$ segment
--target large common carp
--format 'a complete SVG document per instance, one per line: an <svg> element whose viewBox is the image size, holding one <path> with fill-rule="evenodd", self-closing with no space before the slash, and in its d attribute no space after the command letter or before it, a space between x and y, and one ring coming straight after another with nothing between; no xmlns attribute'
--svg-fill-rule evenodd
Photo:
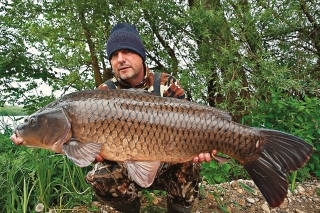
<svg viewBox="0 0 320 213"><path fill-rule="evenodd" d="M66 95L26 118L23 124L18 126L11 138L15 144L48 149L59 153L63 153L76 164L80 166L87 166L98 156L108 160L125 162L131 178L143 187L151 186L161 161L174 163L190 161L200 153L207 152L215 149L236 159L243 165L272 208L279 206L286 196L288 188L286 173L302 167L312 154L313 148L301 139L292 135L277 131L249 127L233 122L227 113L212 107L177 99L159 97L140 90L94 90L73 93Z"/></svg>

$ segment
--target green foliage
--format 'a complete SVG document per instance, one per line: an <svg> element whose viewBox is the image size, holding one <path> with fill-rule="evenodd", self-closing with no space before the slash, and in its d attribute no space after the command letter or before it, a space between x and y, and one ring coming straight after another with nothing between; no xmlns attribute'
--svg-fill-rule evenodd
<svg viewBox="0 0 320 213"><path fill-rule="evenodd" d="M1 179L0 180L0 190L3 192L0 196L0 212L32 212L38 203L43 203L46 211L50 209L54 208L59 212L64 212L64 209L68 209L72 208L76 205L89 205L92 197L92 193L88 185L84 179L87 169L82 169L74 165L61 155L57 155L45 150L25 148L26 147L17 147L11 143L8 134L0 134L1 149L0 162Z"/></svg>
<svg viewBox="0 0 320 213"><path fill-rule="evenodd" d="M28 102L24 104L24 111L29 115L33 113L41 108L54 101L55 99L56 98L52 95L48 96L44 96L38 97L34 95L30 95L28 99Z"/></svg>
<svg viewBox="0 0 320 213"><path fill-rule="evenodd" d="M248 116L244 117L244 122L249 125L253 126L279 130L293 134L305 140L314 147L314 152L311 157L306 166L299 170L297 174L297 179L302 180L308 178L312 175L319 178L320 176L320 145L319 141L320 137L320 130L319 126L320 116L319 112L320 110L320 102L318 98L309 98L307 95L303 96L299 99L283 91L273 90L269 98L265 100L261 100L260 104L253 110L251 112Z"/></svg>
<svg viewBox="0 0 320 213"><path fill-rule="evenodd" d="M297 171L293 171L295 172L292 172L291 177L290 175L291 183L290 188L289 188L291 192L293 192L296 186Z"/></svg>
<svg viewBox="0 0 320 213"><path fill-rule="evenodd" d="M296 3L279 2L268 4L258 1L249 2L245 5L228 1L129 1L123 2L114 0L107 3L101 0L85 2L69 1L61 8L61 2L35 2L16 0L18 1L5 1L0 8L1 27L4 36L0 44L0 79L2 83L0 90L1 102L18 103L31 106L46 101L45 94L41 92L37 83L41 80L54 91L69 92L75 90L92 89L111 76L110 67L105 51L105 44L111 28L115 23L124 21L135 24L140 32L147 50L147 62L152 70L169 72L181 79L182 84L188 94L188 99L228 110L238 122L254 108L260 99L269 92L269 88L291 90L294 97L305 93L310 97L319 97L319 53L313 50L319 46L319 41L310 31L314 26L311 20L318 20L315 1L303 6L303 2ZM311 18L305 14L313 14ZM317 29L311 32L317 33Z"/></svg>
<svg viewBox="0 0 320 213"><path fill-rule="evenodd" d="M204 162L202 165L201 173L203 180L207 181L210 184L215 184L225 182L230 180L228 174L231 168L230 164L226 163L221 165L213 161L209 163Z"/></svg>
<svg viewBox="0 0 320 213"><path fill-rule="evenodd" d="M206 162L202 164L201 174L204 180L208 182L210 184L217 184L225 182L229 182L232 180L241 179L245 179L250 178L246 171L245 170L242 165L241 165L234 159L230 159L230 161L223 164L220 164L214 161L207 163Z"/></svg>
<svg viewBox="0 0 320 213"><path fill-rule="evenodd" d="M143 192L142 193L143 197L142 199L146 199L147 203L147 204L142 210L142 212L148 212L163 213L168 211L160 206L154 205L155 200L159 198L158 197L165 199L166 193L165 191L161 190L151 190L145 189L141 191Z"/></svg>

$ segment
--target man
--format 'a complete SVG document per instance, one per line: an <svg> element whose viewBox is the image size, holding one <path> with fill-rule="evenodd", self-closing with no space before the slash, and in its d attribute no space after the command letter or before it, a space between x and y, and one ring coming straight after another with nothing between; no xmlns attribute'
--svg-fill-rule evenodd
<svg viewBox="0 0 320 213"><path fill-rule="evenodd" d="M164 73L160 74L159 79L156 78L154 73L150 72L145 63L146 57L145 49L138 32L134 26L126 23L121 23L114 26L107 42L107 54L115 77L100 85L98 89L121 89L138 88L153 92L157 89L156 84L160 87L158 96L169 97L184 99L185 95L184 91L177 80L171 75ZM201 180L200 173L200 163L204 161L210 161L211 157L210 153L201 153L190 162L179 164L171 164L165 163L161 164L154 181L150 188L165 190L167 193L167 208L169 213L178 212L191 212L191 208L194 201L198 194L198 184ZM122 163L113 162L105 160L96 164L86 177L87 182L92 185L94 191L97 198L101 201L113 207L120 212L139 212L140 204L138 192L142 188L131 180L128 176L127 170ZM214 149L212 155L218 154Z"/></svg>

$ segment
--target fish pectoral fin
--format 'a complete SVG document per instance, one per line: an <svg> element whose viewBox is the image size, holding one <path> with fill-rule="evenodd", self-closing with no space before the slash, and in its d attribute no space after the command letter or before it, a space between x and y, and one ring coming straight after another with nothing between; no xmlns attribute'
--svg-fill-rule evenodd
<svg viewBox="0 0 320 213"><path fill-rule="evenodd" d="M130 178L142 187L146 188L150 186L153 182L158 170L160 166L160 161L129 161L129 160L125 162L125 163Z"/></svg>
<svg viewBox="0 0 320 213"><path fill-rule="evenodd" d="M64 144L62 148L63 151L67 157L69 159L74 162L77 166L81 167L85 167L91 164L99 153L101 149L103 144L99 143L90 142L84 144L74 140L73 140Z"/></svg>

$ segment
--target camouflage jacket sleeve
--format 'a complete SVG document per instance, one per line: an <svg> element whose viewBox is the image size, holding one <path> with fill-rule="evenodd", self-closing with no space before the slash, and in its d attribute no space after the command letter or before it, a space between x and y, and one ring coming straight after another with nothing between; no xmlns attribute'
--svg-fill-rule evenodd
<svg viewBox="0 0 320 213"><path fill-rule="evenodd" d="M185 99L185 94L184 90L181 86L179 81L174 77L171 75L166 73L162 73L161 75L160 88L161 93L163 97L171 97L181 99Z"/></svg>

